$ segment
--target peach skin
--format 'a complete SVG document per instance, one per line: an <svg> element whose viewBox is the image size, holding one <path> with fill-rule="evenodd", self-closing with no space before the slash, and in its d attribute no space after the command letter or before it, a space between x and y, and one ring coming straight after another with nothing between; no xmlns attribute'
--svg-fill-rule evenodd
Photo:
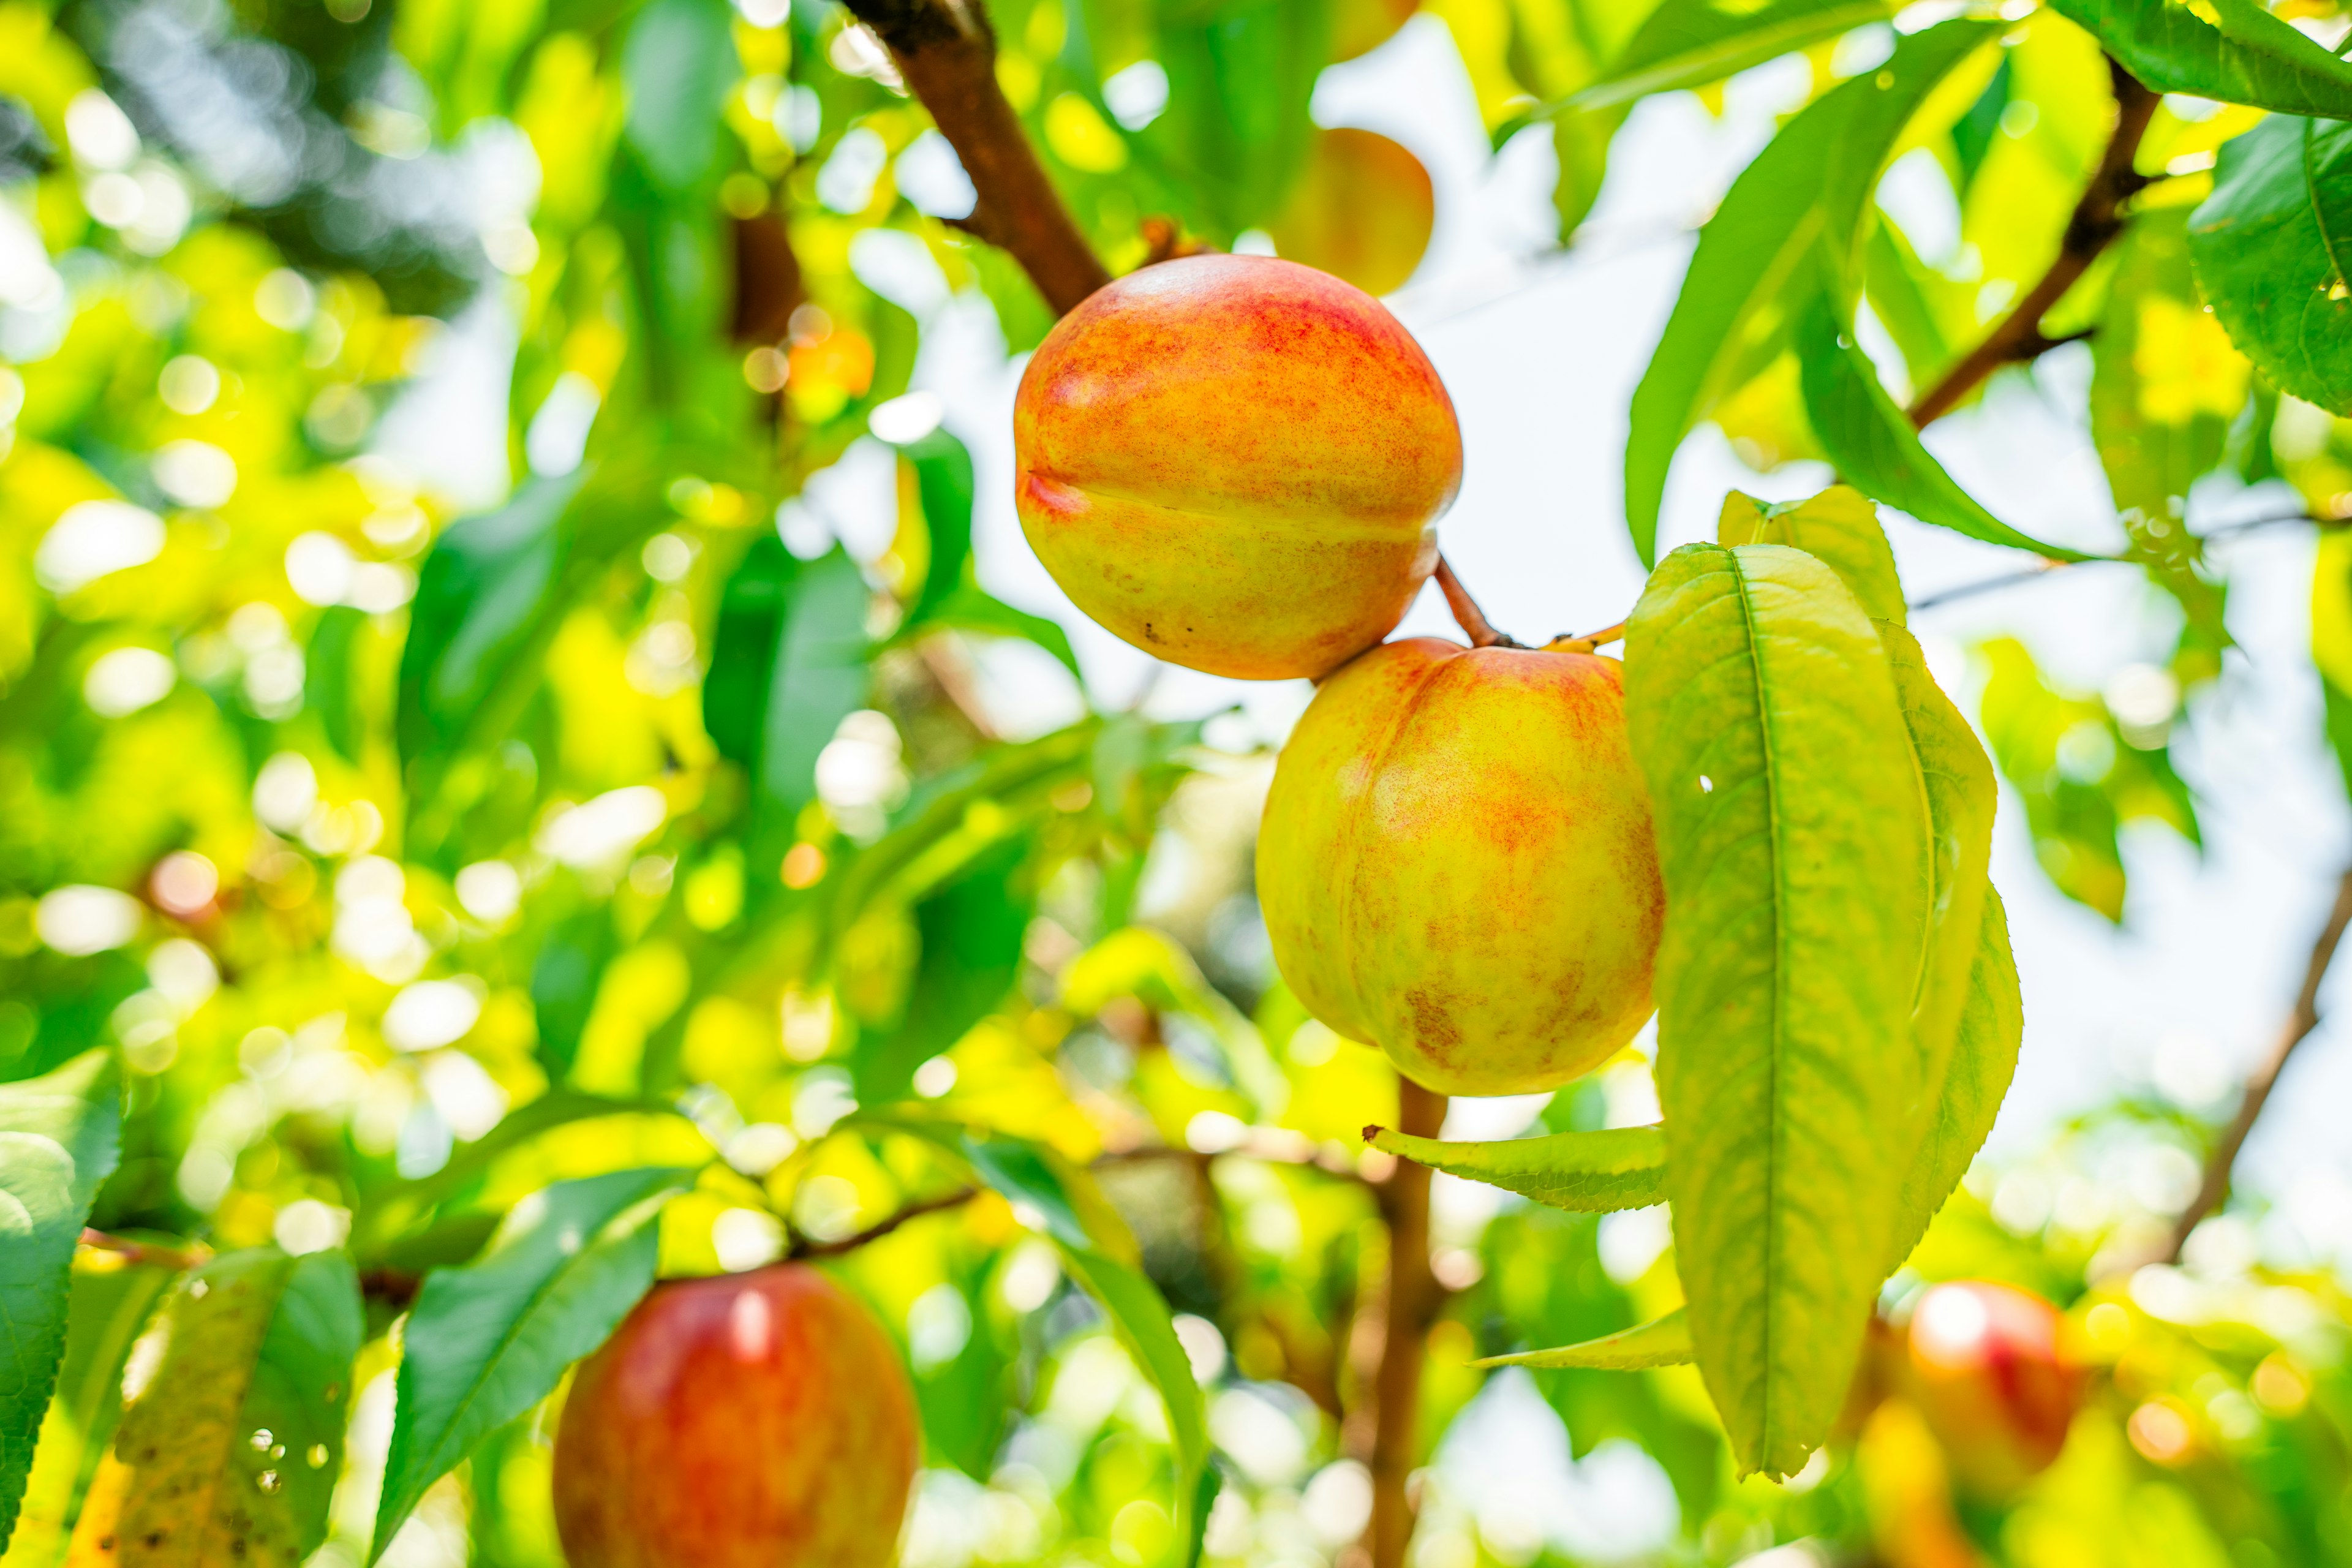
<svg viewBox="0 0 2352 1568"><path fill-rule="evenodd" d="M1308 1010L1340 1036L1379 1047L1409 1079L1444 1094L1496 1095L1549 1090L1593 1068L1627 1043L1651 1013L1652 968L1665 907L1645 784L1630 750L1617 661L1585 653L1465 647L1420 637L1381 646L1328 678L1285 745L1264 812L1257 850L1257 890L1280 973Z"/></svg>
<svg viewBox="0 0 2352 1568"><path fill-rule="evenodd" d="M1213 673L1253 679L1321 675L1386 636L1436 563L1435 521L1459 489L1463 451L1453 405L1429 359L1380 301L1334 277L1272 258L1205 254L1147 267L1098 290L1053 329L1026 368L1015 404L1016 503L1024 531L1044 564L1082 610L1120 637L1165 659Z"/></svg>
<svg viewBox="0 0 2352 1568"><path fill-rule="evenodd" d="M553 1489L558 1531L572 1568L883 1568L894 1561L920 1451L913 1391L889 1339L866 1309L814 1268L786 1264L749 1273L662 1283L646 1297L604 1345L581 1364L563 1408L555 1446Z"/></svg>

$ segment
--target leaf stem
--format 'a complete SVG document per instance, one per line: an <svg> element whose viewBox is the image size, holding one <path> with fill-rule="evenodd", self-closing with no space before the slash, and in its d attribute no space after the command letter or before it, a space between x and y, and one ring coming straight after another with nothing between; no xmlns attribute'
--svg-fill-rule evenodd
<svg viewBox="0 0 2352 1568"><path fill-rule="evenodd" d="M1056 314L1066 313L1110 279L1108 270L1087 244L1046 174L995 76L995 38L982 0L847 0L850 12L881 38L907 83L953 149L978 195L973 212L954 225L1013 255Z"/></svg>
<svg viewBox="0 0 2352 1568"><path fill-rule="evenodd" d="M1440 554L1433 576L1445 598L1451 614L1474 647L1498 647L1517 649L1524 646L1498 630L1490 623L1444 557Z"/></svg>
<svg viewBox="0 0 2352 1568"><path fill-rule="evenodd" d="M2312 947L2301 988L2268 1056L2248 1078L2238 1110L2209 1154L2199 1192L2176 1221L2163 1261L2177 1264L2190 1233L2221 1205L2227 1194L2235 1160L2294 1050L2319 1024L2318 993L2348 926L2352 926L2352 867L2339 877L2335 902Z"/></svg>
<svg viewBox="0 0 2352 1568"><path fill-rule="evenodd" d="M2107 145L2067 224L2057 258L2044 274L1980 343L1914 403L1907 415L1915 427L1922 427L1950 410L1991 373L2003 364L2028 360L2082 333L2050 339L2041 331L2040 322L2087 270L2094 260L2126 226L2123 203L2151 182L2135 170L2134 160L2160 98L2111 57L2107 58L2117 109L2116 123Z"/></svg>

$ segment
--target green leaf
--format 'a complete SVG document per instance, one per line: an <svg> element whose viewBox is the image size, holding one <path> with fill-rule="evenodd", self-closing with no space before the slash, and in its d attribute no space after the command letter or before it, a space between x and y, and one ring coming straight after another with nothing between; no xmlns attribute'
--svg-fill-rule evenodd
<svg viewBox="0 0 2352 1568"><path fill-rule="evenodd" d="M1208 0L1203 4L1160 7L1157 55L1167 73L1170 89L1166 109L1134 142L1199 204L1184 216L1222 242L1273 216L1304 163L1317 130L1307 111L1316 79L1330 56L1331 23L1328 0Z"/></svg>
<svg viewBox="0 0 2352 1568"><path fill-rule="evenodd" d="M871 1040L861 1038L854 1064L856 1097L861 1105L879 1107L907 1096L918 1067L950 1047L1008 996L1017 978L1034 899L1014 889L1014 881L1032 847L1026 838L1015 837L989 849L960 875L917 905L913 914L922 949L906 1016L895 1028Z"/></svg>
<svg viewBox="0 0 2352 1568"><path fill-rule="evenodd" d="M1883 166L1909 119L1941 79L1999 30L1994 24L1956 19L1904 38L1885 66L1836 87L1791 120L1737 180L1703 231L1665 331L1633 399L1625 474L1627 516L1633 542L1645 564L1654 560L1658 516L1670 462L1684 436L1730 387L1727 378L1759 342L1783 328L1784 297L1826 253L1841 269L1850 264Z"/></svg>
<svg viewBox="0 0 2352 1568"><path fill-rule="evenodd" d="M2145 84L2159 90L2245 104L2284 113L2352 119L2352 65L2333 56L2318 43L2251 0L2052 0L2057 11L2096 35L2103 46Z"/></svg>
<svg viewBox="0 0 2352 1568"><path fill-rule="evenodd" d="M976 485L971 456L961 442L943 429L936 429L900 449L914 469L922 514L928 535L929 556L924 583L905 616L909 623L920 621L966 584L971 555L972 513Z"/></svg>
<svg viewBox="0 0 2352 1568"><path fill-rule="evenodd" d="M2095 363L2089 399L2092 435L2117 507L2140 540L2152 523L2171 532L2192 483L2221 464L2232 422L2246 404L2250 379L2246 361L2231 349L2221 327L2204 308L2191 273L2185 212L2178 207L2149 212L2135 218L2120 243L2106 304L2090 344Z"/></svg>
<svg viewBox="0 0 2352 1568"><path fill-rule="evenodd" d="M1953 1049L1926 1129L1924 1145L1905 1184L1892 1256L1898 1264L1911 1251L1966 1173L1991 1129L2014 1074L2022 1037L2021 998L2002 903L1997 891L1988 887L1980 907L1980 932Z"/></svg>
<svg viewBox="0 0 2352 1568"><path fill-rule="evenodd" d="M456 749L469 733L488 732L520 708L524 693L513 690L512 668L544 632L565 555L562 518L591 476L590 466L563 478L532 480L499 511L458 520L441 533L422 565L399 669L396 734L403 763ZM484 723L485 710L492 709L501 717Z"/></svg>
<svg viewBox="0 0 2352 1568"><path fill-rule="evenodd" d="M1138 1266L1134 1242L1122 1221L1087 1173L1070 1166L1043 1145L980 1129L950 1129L932 1122L898 1124L960 1154L983 1184L1030 1212L1055 1243L1070 1273L1105 1307L1116 1331L1160 1392L1167 1410L1177 1463L1174 1494L1180 1540L1200 1526L1188 1517L1199 1495L1201 1472L1208 1458L1205 1407L1190 1360L1176 1335L1168 1302Z"/></svg>
<svg viewBox="0 0 2352 1568"><path fill-rule="evenodd" d="M1538 113L1596 110L1653 94L1706 85L1784 54L1811 47L1859 26L1886 18L1895 7L1883 0L1778 0L1752 8L1701 0L1667 0L1650 15L1602 78Z"/></svg>
<svg viewBox="0 0 2352 1568"><path fill-rule="evenodd" d="M39 1441L5 1561L15 1568L47 1568L64 1561L68 1543L96 1473L109 1450L123 1412L122 1376L131 1351L178 1276L173 1270L150 1265L75 1271L72 1279L65 1351L53 1399L42 1423Z"/></svg>
<svg viewBox="0 0 2352 1568"><path fill-rule="evenodd" d="M1650 1125L1481 1142L1440 1142L1375 1127L1365 1129L1365 1141L1376 1149L1456 1176L1496 1186L1553 1207L1578 1212L1598 1213L1644 1207L1664 1201L1665 1142L1661 1128Z"/></svg>
<svg viewBox="0 0 2352 1568"><path fill-rule="evenodd" d="M1901 626L1905 624L1906 604L1892 551L1870 499L1843 484L1794 503L1765 503L1737 490L1728 493L1719 518L1717 542L1727 547L1750 543L1778 543L1804 551L1835 572L1871 618Z"/></svg>
<svg viewBox="0 0 2352 1568"><path fill-rule="evenodd" d="M1962 489L1925 447L1904 411L1884 389L1871 363L1833 315L1827 298L1816 294L1796 328L1806 413L1818 442L1843 478L1862 491L1916 518L1990 542L2028 550L2052 560L2091 560L2084 552L2041 542L2000 521Z"/></svg>
<svg viewBox="0 0 2352 1568"><path fill-rule="evenodd" d="M346 605L333 605L320 612L305 653L304 705L318 715L330 744L347 761L360 762L367 737L363 709L354 690L354 645L367 631L368 618L362 612Z"/></svg>
<svg viewBox="0 0 2352 1568"><path fill-rule="evenodd" d="M0 1542L12 1531L65 1348L72 1257L100 1185L115 1167L121 1121L119 1069L110 1050L89 1050L45 1076L0 1086Z"/></svg>
<svg viewBox="0 0 2352 1568"><path fill-rule="evenodd" d="M1911 1019L1927 919L1928 831L1922 787L1886 655L1869 619L1829 567L1783 545L1685 546L1654 574L1629 625L1625 662L1629 729L1653 797L1668 910L1655 972L1660 1009L1657 1069L1667 1144L1666 1181L1694 1347L1742 1472L1791 1473L1826 1436L1847 1388L1881 1279L1921 1090Z"/></svg>
<svg viewBox="0 0 2352 1568"><path fill-rule="evenodd" d="M719 169L723 105L740 73L726 6L713 0L655 0L635 17L621 50L622 75L627 95L625 138L656 184L669 194L687 193L716 175Z"/></svg>
<svg viewBox="0 0 2352 1568"><path fill-rule="evenodd" d="M381 1555L425 1491L497 1427L527 1411L553 1390L567 1367L599 1346L652 1285L657 1259L656 1215L667 1198L692 1183L692 1171L646 1167L558 1183L519 1203L483 1257L466 1268L437 1270L426 1279L404 1331L396 1412L370 1561Z"/></svg>
<svg viewBox="0 0 2352 1568"><path fill-rule="evenodd" d="M166 1310L164 1359L121 1419L113 1456L130 1472L111 1533L137 1548L122 1555L144 1568L205 1568L233 1563L257 1568L292 1568L324 1539L350 1403L352 1363L361 1346L363 1323L356 1277L348 1257L339 1252L294 1257L268 1247L223 1255L194 1273Z"/></svg>
<svg viewBox="0 0 2352 1568"><path fill-rule="evenodd" d="M2264 120L2221 148L2212 194L2189 216L2189 245L2198 282L2234 343L2284 390L2339 414L2352 414L2352 125L2282 116Z"/></svg>
<svg viewBox="0 0 2352 1568"><path fill-rule="evenodd" d="M1073 676L1084 679L1066 631L1054 621L1018 609L997 599L968 582L929 606L919 620L909 619L893 637L894 643L909 641L934 629L948 628L985 636L1013 637L1031 642L1055 657Z"/></svg>
<svg viewBox="0 0 2352 1568"><path fill-rule="evenodd" d="M799 563L772 533L755 542L725 587L703 697L705 724L722 754L744 765L751 778L753 806L772 869L802 807L814 798L815 761L845 718L866 701L870 676L865 624L870 595L856 563L838 545L814 562Z"/></svg>
<svg viewBox="0 0 2352 1568"><path fill-rule="evenodd" d="M1695 1359L1685 1309L1677 1309L1664 1316L1610 1335L1574 1345L1484 1358L1470 1363L1478 1368L1517 1366L1543 1369L1570 1368L1609 1370L1635 1370L1686 1363Z"/></svg>

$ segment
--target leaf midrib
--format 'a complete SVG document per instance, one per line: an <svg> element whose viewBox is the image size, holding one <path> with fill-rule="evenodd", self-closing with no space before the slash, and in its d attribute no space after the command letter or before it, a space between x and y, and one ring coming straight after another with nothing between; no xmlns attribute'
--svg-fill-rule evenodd
<svg viewBox="0 0 2352 1568"><path fill-rule="evenodd" d="M1755 686L1759 737L1764 752L1765 804L1771 858L1773 942L1768 1100L1770 1123L1764 1181L1766 1197L1764 1309L1762 1321L1763 1423L1759 1459L1769 1465L1774 1447L1777 1382L1773 1353L1780 1307L1779 1268L1783 1245L1778 1189L1784 1152L1785 1118L1781 1100L1785 1010L1782 982L1788 967L1785 871L1786 864L1780 805L1780 785L1774 727L1758 633L1758 619L1743 563L1735 550L1727 552L1746 636L1746 645Z"/></svg>

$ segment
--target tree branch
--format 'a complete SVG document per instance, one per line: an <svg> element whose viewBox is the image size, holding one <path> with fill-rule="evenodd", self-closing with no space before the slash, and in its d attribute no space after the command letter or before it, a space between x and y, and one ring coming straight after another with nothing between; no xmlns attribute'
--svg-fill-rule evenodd
<svg viewBox="0 0 2352 1568"><path fill-rule="evenodd" d="M1413 1162L1401 1160L1375 1192L1389 1231L1388 1274L1378 1369L1374 1382L1375 1420L1369 1458L1374 1504L1366 1539L1372 1568L1402 1568L1417 1514L1406 1487L1416 1454L1425 1340L1446 1294L1431 1270L1429 1215L1430 1170ZM1422 1138L1439 1136L1448 1100L1401 1077L1399 1131Z"/></svg>
<svg viewBox="0 0 2352 1568"><path fill-rule="evenodd" d="M961 1206L979 1195L980 1188L968 1187L908 1205L870 1227L837 1240L818 1243L804 1237L796 1237L786 1257L793 1261L840 1256L883 1238L915 1219Z"/></svg>
<svg viewBox="0 0 2352 1568"><path fill-rule="evenodd" d="M212 1251L199 1243L192 1243L184 1247L136 1240L86 1227L79 1237L79 1246L119 1256L130 1266L148 1265L181 1271L199 1268L212 1258Z"/></svg>
<svg viewBox="0 0 2352 1568"><path fill-rule="evenodd" d="M2150 182L2133 168L2138 147L2160 98L2111 58L2108 61L2117 109L2116 124L2107 145L2068 223L2057 258L2038 282L1979 344L1915 403L1907 414L1915 426L1924 426L1952 408L1992 372L2003 364L2030 359L2070 338L2052 339L2042 333L2039 324L2126 225L2122 204Z"/></svg>
<svg viewBox="0 0 2352 1568"><path fill-rule="evenodd" d="M2348 924L2352 926L2352 868L2341 875L2334 905L2311 950L2302 987L2268 1057L2248 1079L2237 1113L2208 1156L2201 1184L2194 1199L2176 1222L2163 1262L2178 1262L2189 1237L2201 1221L2219 1209L2227 1194L2234 1162L2294 1049L2319 1024L2318 993Z"/></svg>
<svg viewBox="0 0 2352 1568"><path fill-rule="evenodd" d="M980 0L847 0L849 11L880 37L906 81L956 153L978 195L974 212L958 226L1014 256L1056 314L1066 312L1110 279L1054 189L994 74L995 39Z"/></svg>

